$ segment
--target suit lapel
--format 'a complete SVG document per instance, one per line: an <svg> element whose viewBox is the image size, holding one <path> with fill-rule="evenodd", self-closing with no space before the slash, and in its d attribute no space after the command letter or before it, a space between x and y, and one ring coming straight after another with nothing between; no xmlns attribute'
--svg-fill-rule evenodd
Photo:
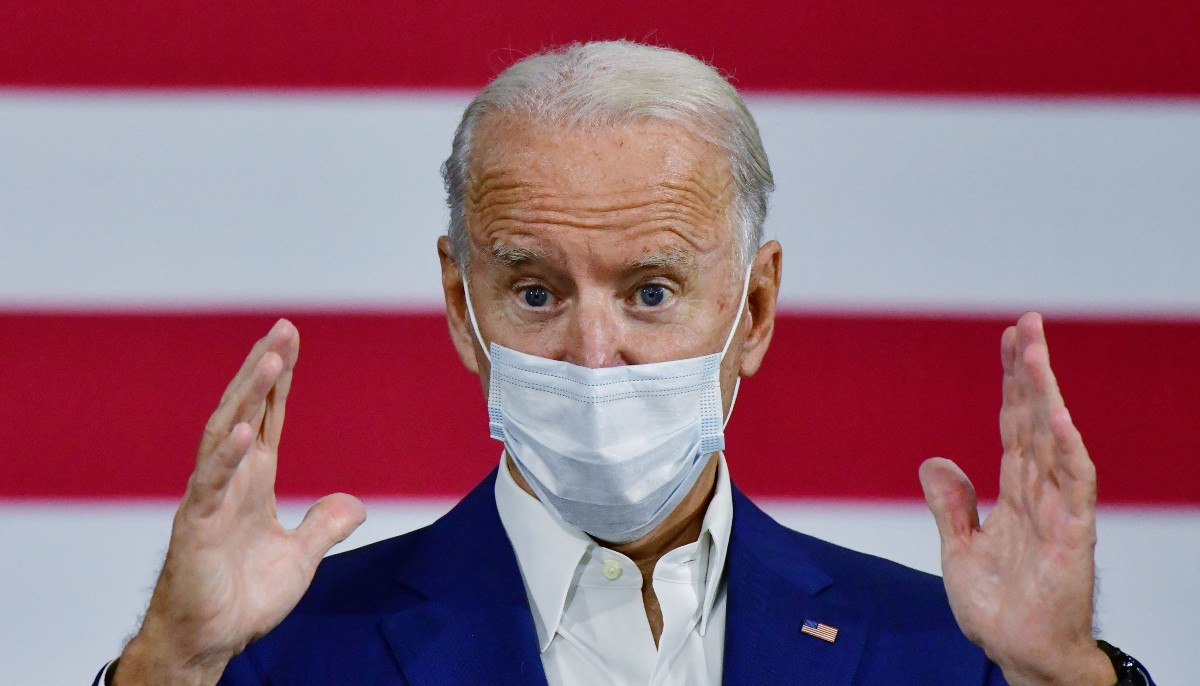
<svg viewBox="0 0 1200 686"><path fill-rule="evenodd" d="M381 628L407 681L412 685L470 684L546 684L532 619L516 559L494 506L494 473L432 527L419 544L420 549L405 557L411 564L400 570L396 580L425 599L385 619Z"/></svg>
<svg viewBox="0 0 1200 686"><path fill-rule="evenodd" d="M730 685L767 683L851 685L867 636L868 621L855 611L822 600L821 593L833 585L833 579L799 551L792 533L769 518L735 489L734 494L734 522L727 562L727 592L726 643L724 659L724 683ZM837 638L832 643L800 631L806 619L837 628Z"/></svg>
<svg viewBox="0 0 1200 686"><path fill-rule="evenodd" d="M482 600L469 600L461 599L431 601L385 620L382 628L408 683L415 686L473 684L546 684L528 610L493 605L486 611L481 611ZM521 631L521 623L529 623L528 631Z"/></svg>
<svg viewBox="0 0 1200 686"><path fill-rule="evenodd" d="M397 575L397 582L424 599L386 618L380 627L407 682L415 686L451 684L546 684L532 618L516 559L495 509L493 473L442 519L429 528ZM869 622L855 611L823 599L822 594L835 582L802 552L794 534L769 518L734 488L734 523L726 562L727 603L724 681L726 685L776 683L848 686L853 680L866 639ZM834 643L800 632L806 618L838 629Z"/></svg>

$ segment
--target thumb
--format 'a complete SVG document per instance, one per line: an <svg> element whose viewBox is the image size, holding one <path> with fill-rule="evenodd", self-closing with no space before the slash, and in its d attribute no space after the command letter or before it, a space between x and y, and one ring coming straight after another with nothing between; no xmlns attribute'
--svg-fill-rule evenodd
<svg viewBox="0 0 1200 686"><path fill-rule="evenodd" d="M966 541L979 526L979 520L975 490L965 473L953 462L945 458L935 457L923 462L919 469L919 477L927 503L934 517L943 545Z"/></svg>
<svg viewBox="0 0 1200 686"><path fill-rule="evenodd" d="M324 497L317 501L307 512L296 530L297 535L312 561L317 562L335 545L349 536L366 518L365 506L356 497L343 493L335 493Z"/></svg>

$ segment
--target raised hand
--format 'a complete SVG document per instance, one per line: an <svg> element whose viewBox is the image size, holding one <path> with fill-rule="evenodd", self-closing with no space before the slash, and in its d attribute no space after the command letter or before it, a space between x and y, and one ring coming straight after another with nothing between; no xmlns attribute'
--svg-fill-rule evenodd
<svg viewBox="0 0 1200 686"><path fill-rule="evenodd" d="M960 469L947 459L933 458L921 465L920 480L940 533L943 576L953 613L965 634L1000 665L1009 684L1069 684L1110 686L1117 681L1111 665L1091 636L1093 613L1096 477L1094 466L1065 406L1051 368L1040 315L1028 312L1002 336L1003 392L1000 426L1003 451L999 497L995 508L980 526L973 486Z"/></svg>
<svg viewBox="0 0 1200 686"><path fill-rule="evenodd" d="M291 323L281 319L253 348L206 425L193 472L173 524L167 555L142 625L118 662L114 683L123 686L143 683L166 684L215 684L230 659L284 619L310 584L317 566L328 549L349 535L366 517L360 501L346 494L329 495L314 504L296 530L287 530L277 521L274 489L278 447L284 419L285 404L299 350L299 334Z"/></svg>

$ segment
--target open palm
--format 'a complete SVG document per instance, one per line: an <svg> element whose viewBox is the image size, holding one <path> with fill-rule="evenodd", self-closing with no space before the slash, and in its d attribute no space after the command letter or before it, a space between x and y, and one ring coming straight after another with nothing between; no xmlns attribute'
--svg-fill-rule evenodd
<svg viewBox="0 0 1200 686"><path fill-rule="evenodd" d="M972 486L966 476L950 461L935 457L921 466L921 481L941 535L943 576L953 612L963 632L1001 666L1010 684L1110 684L1116 681L1110 662L1097 648L1091 633L1093 612L1096 478L1094 467L1065 406L1051 368L1040 315L1028 312L1002 336L1003 392L1000 427L1003 450L1000 491L996 507L980 525Z"/></svg>
<svg viewBox="0 0 1200 686"><path fill-rule="evenodd" d="M359 500L344 494L328 495L313 506L296 530L287 530L277 521L274 488L278 450L286 402L299 349L299 334L289 322L281 320L255 345L206 426L188 488L175 517L167 556L142 627L119 661L115 683L171 683L168 673L188 682L215 683L229 659L280 622L296 604L310 583L322 556L363 521L366 514Z"/></svg>

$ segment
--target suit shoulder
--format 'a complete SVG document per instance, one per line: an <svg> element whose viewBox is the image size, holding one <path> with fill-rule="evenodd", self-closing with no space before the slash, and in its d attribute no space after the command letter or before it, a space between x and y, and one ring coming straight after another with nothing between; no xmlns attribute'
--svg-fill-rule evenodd
<svg viewBox="0 0 1200 686"><path fill-rule="evenodd" d="M789 530L791 537L835 580L823 597L832 602L859 607L870 607L872 620L880 629L906 632L917 626L930 630L943 631L956 638L961 637L961 632L951 610L943 581L940 576L917 570L887 559L848 548L801 533Z"/></svg>
<svg viewBox="0 0 1200 686"><path fill-rule="evenodd" d="M337 610L346 611L363 610L380 611L379 600L396 594L396 573L404 567L428 533L429 526L330 556L321 561L311 585L294 611L304 613Z"/></svg>
<svg viewBox="0 0 1200 686"><path fill-rule="evenodd" d="M748 520L741 530L750 534L754 539L753 543L771 551L767 556L780 574L787 576L799 569L817 570L829 578L828 588L821 593L824 598L848 605L872 607L872 616L899 624L919 619L927 623L955 626L941 577L905 566L899 563L842 546L783 526L767 515L742 496L734 509Z"/></svg>
<svg viewBox="0 0 1200 686"><path fill-rule="evenodd" d="M909 567L897 562L820 539L810 535L788 529L788 533L816 560L842 583L859 585L865 588L884 587L893 592L902 590L914 594L944 597L945 593L942 577Z"/></svg>

